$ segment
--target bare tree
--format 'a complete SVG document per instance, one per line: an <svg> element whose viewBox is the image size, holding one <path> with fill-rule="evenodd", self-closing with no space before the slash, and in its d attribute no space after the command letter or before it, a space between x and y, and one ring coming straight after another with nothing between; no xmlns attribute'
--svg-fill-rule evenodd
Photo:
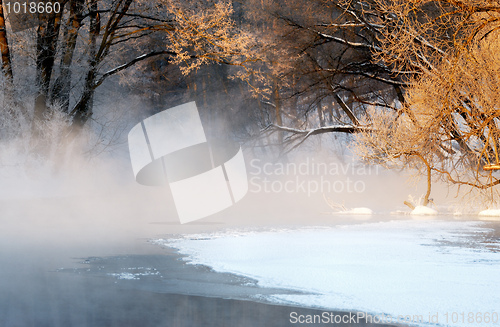
<svg viewBox="0 0 500 327"><path fill-rule="evenodd" d="M425 168L430 191L431 173L450 183L494 192L493 187L500 183L497 173L499 162L499 122L498 92L499 86L498 32L500 13L500 4L496 1L401 1L387 2L382 0L374 2L392 15L394 23L388 27L378 52L379 58L382 63L400 70L419 69L418 73L408 76L405 100L397 111L388 116L382 110L371 114L372 131L359 137L359 152L364 158L388 163L398 161L400 165ZM420 161L420 167L407 160L411 157L417 157Z"/></svg>
<svg viewBox="0 0 500 327"><path fill-rule="evenodd" d="M259 72L266 72L252 81L261 97L263 107L268 109L274 119L266 130L266 135L273 133L277 134L277 143L285 142L284 152L293 148L304 140L298 135L312 135L301 131L314 131L314 135L333 132L354 133L363 128L359 123L369 105L396 109L395 102L403 99L401 87L407 86L404 81L406 75L414 73L399 71L374 57L380 49L380 40L383 36L385 24L390 20L374 7L368 7L364 4L348 3L341 1L298 1L294 0L282 1L268 0L264 1L248 1L247 18L253 32L261 42L255 46L258 59Z"/></svg>
<svg viewBox="0 0 500 327"><path fill-rule="evenodd" d="M61 0L61 11L39 17L33 48L25 47L22 52L14 52L14 56L24 56L25 62L34 57L35 65L34 83L36 90L34 110L28 109L32 113L32 140L42 136L45 121L50 120L53 107L67 115L70 125L68 142L93 116L95 90L111 77L121 74L141 62L151 59L163 58L171 64L178 65L186 74L210 62L217 62L241 65L243 61L240 50L245 46L245 38L239 35L231 17L233 8L230 2L222 1L209 2L201 1L186 2L174 0L150 1L138 0ZM16 89L31 88L32 81L23 81L24 75L19 73L25 70L25 66L13 66L10 60L9 39L0 14L0 39L4 77L18 84ZM14 38L14 49L22 47L19 43L28 43L26 39ZM4 89L5 93L17 93ZM18 104L26 100L20 98ZM51 147L54 142L47 142Z"/></svg>
<svg viewBox="0 0 500 327"><path fill-rule="evenodd" d="M0 2L0 49L2 60L2 69L4 76L5 80L12 84L12 65L10 55L10 50L8 42L7 31L5 22L5 18L3 6Z"/></svg>

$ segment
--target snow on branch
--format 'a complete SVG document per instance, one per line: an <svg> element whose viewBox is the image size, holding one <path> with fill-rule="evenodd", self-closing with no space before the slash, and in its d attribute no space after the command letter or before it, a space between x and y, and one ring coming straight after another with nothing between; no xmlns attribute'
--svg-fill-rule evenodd
<svg viewBox="0 0 500 327"><path fill-rule="evenodd" d="M284 126L274 124L270 124L262 131L264 132L271 131L272 134L275 131L289 132L293 135L287 138L287 143L292 143L298 139L296 138L300 138L300 141L285 152L289 152L295 149L307 140L310 136L315 135L334 132L349 133L349 134L356 133L371 129L371 127L365 126L357 126L349 124L343 124L326 126L317 128L307 129L300 129Z"/></svg>
<svg viewBox="0 0 500 327"><path fill-rule="evenodd" d="M335 36L327 34L309 27L300 24L288 18L284 17L279 17L287 22L291 26L295 26L295 27L307 30L315 34L324 39L330 40L335 42L340 43L353 48L360 48L369 49L373 51L383 51L380 47L368 43L358 42L349 41L340 37Z"/></svg>
<svg viewBox="0 0 500 327"><path fill-rule="evenodd" d="M349 41L345 39L331 35L318 31L308 28L307 29L315 33L322 38L326 39L349 46L353 48L364 48L376 51L381 51L383 50L379 47L371 44L359 42L355 42Z"/></svg>
<svg viewBox="0 0 500 327"><path fill-rule="evenodd" d="M264 129L266 130L270 128L274 128L280 130L297 134L304 134L308 136L317 134L333 132L355 133L366 129L366 127L350 125L351 124L337 125L333 125L316 128L310 129L300 129L283 126L278 125L274 124L270 124L270 125Z"/></svg>
<svg viewBox="0 0 500 327"><path fill-rule="evenodd" d="M170 51L154 51L149 53L141 55L135 58L127 63L124 64L116 67L106 72L96 81L95 86L96 87L100 86L104 81L106 78L118 72L128 68L136 63L146 59L154 56L166 54L171 55L175 55L175 53Z"/></svg>
<svg viewBox="0 0 500 327"><path fill-rule="evenodd" d="M266 130L273 128L279 130L296 134L305 135L305 137L309 137L309 136L318 134L334 132L355 133L363 131L369 129L368 127L364 126L357 126L349 124L343 124L326 126L317 128L307 129L300 129L272 124L271 124L263 130Z"/></svg>

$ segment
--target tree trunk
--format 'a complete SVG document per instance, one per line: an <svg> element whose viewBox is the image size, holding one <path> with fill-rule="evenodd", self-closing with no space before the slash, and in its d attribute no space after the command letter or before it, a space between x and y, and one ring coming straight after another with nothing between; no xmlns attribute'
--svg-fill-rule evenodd
<svg viewBox="0 0 500 327"><path fill-rule="evenodd" d="M41 21L37 31L37 55L36 59L37 73L37 79L40 89L40 93L47 97L55 59L59 34L62 9L59 13L48 16L45 20Z"/></svg>
<svg viewBox="0 0 500 327"><path fill-rule="evenodd" d="M351 121L354 126L358 126L360 125L358 120L357 118L352 111L342 99L336 94L335 93L335 98L337 102L343 110L347 115Z"/></svg>
<svg viewBox="0 0 500 327"><path fill-rule="evenodd" d="M325 100L327 100L325 104L326 105L326 109L328 113L328 122L329 124L333 124L334 118L333 107L334 107L332 102L327 99Z"/></svg>
<svg viewBox="0 0 500 327"><path fill-rule="evenodd" d="M71 113L73 116L73 125L78 129L82 128L87 121L92 116L93 99L95 88L95 81L97 72L97 68L99 61L96 57L96 43L99 32L99 17L97 11L97 1L93 0L91 4L91 9L93 13L91 17L89 52L89 70L86 77L83 93L75 107Z"/></svg>
<svg viewBox="0 0 500 327"><path fill-rule="evenodd" d="M34 116L32 123L32 137L37 138L41 135L40 124L47 113L47 100L49 97L49 87L56 54L60 23L62 13L62 9L59 13L49 16L44 20L40 22L37 32L37 45L36 49L37 53L36 62L36 76L39 89L39 93L35 100Z"/></svg>
<svg viewBox="0 0 500 327"><path fill-rule="evenodd" d="M420 158L425 165L426 167L427 186L427 190L425 196L424 194L423 205L427 206L429 202L429 197L431 193L432 179L432 169L431 164L419 153L414 151L413 155L415 155Z"/></svg>
<svg viewBox="0 0 500 327"><path fill-rule="evenodd" d="M277 81L278 80L275 80L274 85L274 96L275 110L275 114L276 124L279 126L283 126L282 114L281 109L281 101L279 91L279 85ZM279 130L278 131L278 152L282 155L284 143L284 135L283 131Z"/></svg>
<svg viewBox="0 0 500 327"><path fill-rule="evenodd" d="M431 191L432 180L431 179L431 166L427 163L426 162L427 178L427 191L424 197L424 201L422 205L427 206L429 202L429 198Z"/></svg>
<svg viewBox="0 0 500 327"><path fill-rule="evenodd" d="M10 53L10 49L8 44L8 40L6 28L4 15L2 2L0 0L0 49L2 61L2 68L4 76L6 81L9 85L8 86L12 87L13 74L12 69ZM13 91L11 89L7 91Z"/></svg>
<svg viewBox="0 0 500 327"><path fill-rule="evenodd" d="M71 66L76 45L79 31L82 25L84 5L84 0L74 0L70 2L70 17L68 21L64 37L64 42L62 52L59 75L54 84L51 96L51 102L58 101L62 106L62 111L67 112L69 111L69 97L72 77Z"/></svg>
<svg viewBox="0 0 500 327"><path fill-rule="evenodd" d="M317 109L318 117L319 119L320 127L324 127L325 125L325 121L323 107L321 101L319 101L316 107Z"/></svg>
<svg viewBox="0 0 500 327"><path fill-rule="evenodd" d="M132 0L126 0L118 1L112 12L102 37L102 41L97 49L97 40L100 30L100 18L98 12L97 0L91 0L90 5L90 30L89 53L89 69L85 81L83 93L80 99L71 112L73 116L73 126L78 129L82 127L92 115L93 100L95 88L97 87L96 80L98 70L98 66L108 53L110 49L117 27L132 3Z"/></svg>
<svg viewBox="0 0 500 327"><path fill-rule="evenodd" d="M0 0L0 48L2 64L2 70L4 82L4 88L3 92L6 105L4 109L8 112L11 117L17 117L17 118L26 116L26 110L21 106L14 106L15 100L14 95L13 76L12 65L9 46L4 14L3 9L2 1ZM14 122L21 131L20 119L15 119ZM20 108L20 111L15 109Z"/></svg>

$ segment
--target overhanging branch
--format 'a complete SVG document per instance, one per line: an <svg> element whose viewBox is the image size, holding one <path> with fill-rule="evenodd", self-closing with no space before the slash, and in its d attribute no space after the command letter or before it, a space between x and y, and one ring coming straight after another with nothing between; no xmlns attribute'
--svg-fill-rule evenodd
<svg viewBox="0 0 500 327"><path fill-rule="evenodd" d="M154 51L147 54L144 54L135 58L127 63L114 68L106 72L95 82L94 87L95 88L99 86L103 83L106 78L119 72L128 68L136 63L151 57L161 55L175 55L175 53L170 51Z"/></svg>

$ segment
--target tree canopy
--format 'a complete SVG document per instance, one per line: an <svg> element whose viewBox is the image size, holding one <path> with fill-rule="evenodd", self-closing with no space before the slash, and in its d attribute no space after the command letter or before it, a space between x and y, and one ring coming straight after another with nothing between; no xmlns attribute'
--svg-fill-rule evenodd
<svg viewBox="0 0 500 327"><path fill-rule="evenodd" d="M474 0L311 0L240 0L189 1L169 0L59 0L61 11L40 15L21 30L12 23L4 6L0 6L0 43L3 89L2 138L29 132L34 140L41 137L48 121L58 117L66 122L66 135L74 136L80 129L94 119L95 94L113 76L121 76L120 82L134 92L142 92L153 102L193 97L212 113L232 115L242 137L275 146L281 155L296 148L311 136L326 133L358 134L359 153L367 160L384 164L421 169L430 181L433 175L451 183L489 190L500 183L496 168L499 164L498 54L499 2ZM219 92L212 87L216 83L221 86Z"/></svg>

